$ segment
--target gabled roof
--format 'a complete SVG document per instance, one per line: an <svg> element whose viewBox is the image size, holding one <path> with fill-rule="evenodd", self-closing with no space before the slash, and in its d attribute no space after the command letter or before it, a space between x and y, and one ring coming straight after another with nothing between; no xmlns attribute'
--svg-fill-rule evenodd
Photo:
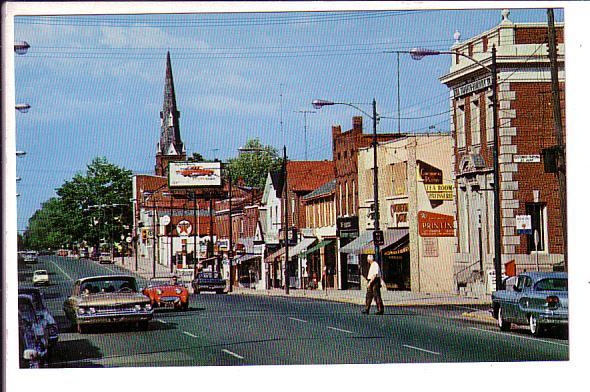
<svg viewBox="0 0 590 392"><path fill-rule="evenodd" d="M287 178L289 190L296 192L311 192L327 182L335 178L334 165L333 161L288 161L287 166Z"/></svg>

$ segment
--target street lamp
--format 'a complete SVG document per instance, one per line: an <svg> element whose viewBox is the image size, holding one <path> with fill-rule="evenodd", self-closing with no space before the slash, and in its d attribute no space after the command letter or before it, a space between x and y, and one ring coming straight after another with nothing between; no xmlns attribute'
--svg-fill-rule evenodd
<svg viewBox="0 0 590 392"><path fill-rule="evenodd" d="M373 185L374 201L374 224L373 241L374 245L375 259L381 269L382 267L381 262L380 247L382 243L383 236L380 227L379 201L378 174L377 149L377 123L379 119L376 109L376 100L373 98L372 105L372 115L366 112L359 107L352 103L338 102L317 99L312 102L313 108L320 109L325 106L339 105L343 105L352 107L364 114L373 120L373 133L372 137L373 153L373 167L374 181Z"/></svg>
<svg viewBox="0 0 590 392"><path fill-rule="evenodd" d="M28 103L20 103L22 104L17 104L15 105L15 109L22 113L27 113L31 107Z"/></svg>
<svg viewBox="0 0 590 392"><path fill-rule="evenodd" d="M26 155L26 152L22 150L17 150L16 152L16 156L19 157Z"/></svg>
<svg viewBox="0 0 590 392"><path fill-rule="evenodd" d="M22 55L26 54L30 46L26 41L21 41L14 44L14 50L17 55Z"/></svg>
<svg viewBox="0 0 590 392"><path fill-rule="evenodd" d="M427 56L434 56L444 54L458 55L467 58L480 66L490 73L492 81L492 101L494 142L493 153L494 209L494 265L496 280L496 291L502 290L503 286L501 276L501 268L502 264L501 260L502 246L501 236L500 197L499 174L499 137L498 126L497 81L497 74L496 51L495 45L492 46L491 63L489 67L486 65L470 56L458 51L441 51L419 48L415 48L408 51L413 60L420 60Z"/></svg>

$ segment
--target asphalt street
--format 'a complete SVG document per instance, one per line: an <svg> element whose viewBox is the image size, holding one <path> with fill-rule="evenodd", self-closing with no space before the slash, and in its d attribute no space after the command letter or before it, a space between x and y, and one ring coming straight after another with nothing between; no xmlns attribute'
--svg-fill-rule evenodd
<svg viewBox="0 0 590 392"><path fill-rule="evenodd" d="M157 310L147 331L137 331L131 328L112 326L97 328L81 335L71 327L62 310L63 301L67 298L77 278L94 275L128 273L116 265L101 265L96 262L55 256L41 256L37 265L19 265L19 286L31 285L32 270L45 268L50 272L51 285L42 288L49 308L60 326L60 338L48 366L54 368L84 367L262 365L417 363L452 362L558 361L569 359L569 342L566 336L532 337L524 328L502 333L497 327L460 317L465 310L462 306L387 307L383 316L361 314L359 305L324 301L316 299L230 294L192 294L188 311ZM145 280L138 277L139 286L145 285Z"/></svg>

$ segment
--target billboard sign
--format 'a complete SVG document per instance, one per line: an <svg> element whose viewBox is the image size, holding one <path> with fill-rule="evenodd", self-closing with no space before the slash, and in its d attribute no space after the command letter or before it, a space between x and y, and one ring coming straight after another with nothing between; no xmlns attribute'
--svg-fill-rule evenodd
<svg viewBox="0 0 590 392"><path fill-rule="evenodd" d="M169 162L169 176L168 180L170 188L183 188L206 187L221 187L221 162Z"/></svg>

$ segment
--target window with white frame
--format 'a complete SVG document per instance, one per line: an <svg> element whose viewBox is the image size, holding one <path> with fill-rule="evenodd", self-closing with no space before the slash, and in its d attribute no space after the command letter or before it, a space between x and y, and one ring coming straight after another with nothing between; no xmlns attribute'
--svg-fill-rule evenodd
<svg viewBox="0 0 590 392"><path fill-rule="evenodd" d="M533 234L528 236L528 252L530 253L536 251L543 252L547 250L547 235L546 231L547 225L546 204L542 203L526 203L525 208L526 210L526 214L531 216L531 228ZM538 234L538 243L535 243L535 230Z"/></svg>

